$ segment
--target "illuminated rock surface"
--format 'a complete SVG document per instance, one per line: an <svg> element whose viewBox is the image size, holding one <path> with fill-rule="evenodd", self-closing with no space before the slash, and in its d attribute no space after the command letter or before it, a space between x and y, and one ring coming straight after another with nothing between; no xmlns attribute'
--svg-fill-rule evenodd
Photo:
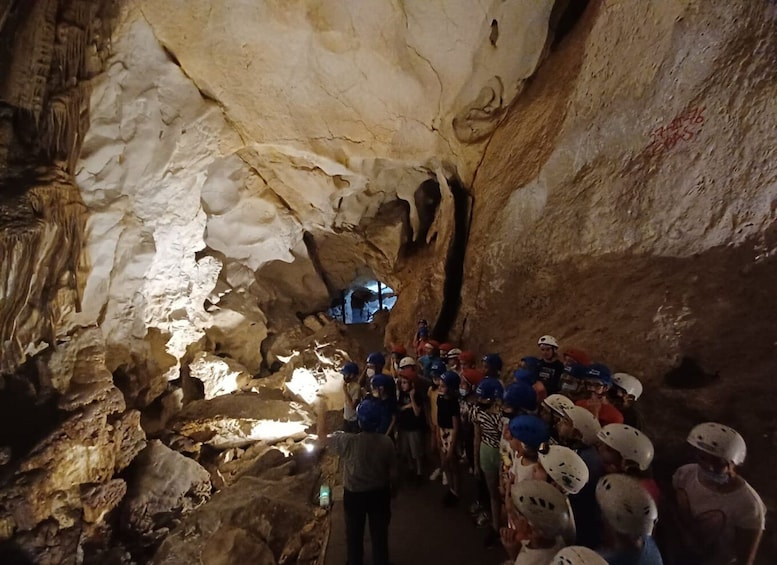
<svg viewBox="0 0 777 565"><path fill-rule="evenodd" d="M720 418L742 431L755 454L751 469L774 469L769 382L773 371L777 230L777 34L774 2L565 1L283 2L176 0L39 0L4 0L0 2L0 331L3 415L0 539L13 538L45 563L147 561L168 530L182 524L157 552L156 562L275 562L317 546L313 532L278 541L313 521L306 491L314 479L280 454L301 449L312 423L311 406L323 393L331 410L341 409L339 367L348 357L361 362L369 351L321 314L355 279L378 278L399 292L385 341L407 344L417 317L429 318L437 333L478 352L501 351L509 367L535 348L536 337L547 332L646 382L645 408L660 457L678 447L693 422ZM294 498L290 531L273 531L276 508ZM772 480L755 472L752 481L771 507L777 499ZM267 511L242 524L241 503L266 505ZM197 523L204 534L188 545L184 525ZM211 483L222 492L187 516L210 492ZM116 542L118 515L129 536ZM219 513L233 517L215 526Z"/></svg>

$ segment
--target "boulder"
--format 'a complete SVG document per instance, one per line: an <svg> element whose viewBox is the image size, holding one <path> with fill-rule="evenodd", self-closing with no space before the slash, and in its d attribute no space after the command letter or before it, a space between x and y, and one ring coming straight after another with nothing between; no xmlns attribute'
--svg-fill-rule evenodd
<svg viewBox="0 0 777 565"><path fill-rule="evenodd" d="M131 477L128 481L127 495L122 508L122 525L125 530L137 537L146 545L162 538L180 521L181 517L201 504L211 496L211 486L210 477L207 471L194 461L170 449L157 440L152 440L138 456L129 470Z"/></svg>

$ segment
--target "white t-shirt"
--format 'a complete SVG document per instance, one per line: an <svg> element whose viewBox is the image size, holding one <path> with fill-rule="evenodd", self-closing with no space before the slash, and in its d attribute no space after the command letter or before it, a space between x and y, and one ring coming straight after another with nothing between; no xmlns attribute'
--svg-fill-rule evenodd
<svg viewBox="0 0 777 565"><path fill-rule="evenodd" d="M358 381L355 380L350 383L348 382L345 394L349 397L356 403L359 399L361 393L361 389ZM355 409L350 407L346 400L344 403L344 420L349 421L356 421L357 418Z"/></svg>
<svg viewBox="0 0 777 565"><path fill-rule="evenodd" d="M561 539L557 539L556 543L553 547L545 549L532 549L528 547L528 541L522 541L522 547L513 565L550 565L553 558L565 545Z"/></svg>
<svg viewBox="0 0 777 565"><path fill-rule="evenodd" d="M698 479L699 468L697 464L689 464L678 468L673 477L673 486L677 494L681 510L688 512L700 525L698 530L709 534L704 542L706 547L715 548L708 553L711 557L705 561L705 565L729 563L735 556L735 529L764 530L766 509L760 497L748 483L742 479L740 487L733 491L726 493L715 492L704 486Z"/></svg>

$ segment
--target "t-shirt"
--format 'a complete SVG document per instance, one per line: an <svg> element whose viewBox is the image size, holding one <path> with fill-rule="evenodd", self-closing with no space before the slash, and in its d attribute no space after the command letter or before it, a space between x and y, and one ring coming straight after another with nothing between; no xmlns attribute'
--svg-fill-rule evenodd
<svg viewBox="0 0 777 565"><path fill-rule="evenodd" d="M343 470L343 484L345 489L354 492L362 492L387 488L396 473L396 459L394 445L389 437L381 434L365 432L354 434L338 432L329 436L329 444L331 448L341 459Z"/></svg>
<svg viewBox="0 0 777 565"><path fill-rule="evenodd" d="M565 547L564 543L559 537L553 547L545 549L535 549L529 548L527 540L522 541L522 546L513 565L550 565L554 556Z"/></svg>
<svg viewBox="0 0 777 565"><path fill-rule="evenodd" d="M501 414L488 411L476 406L475 410L476 422L481 427L481 439L483 443L495 449L499 449L499 444L502 434L502 419Z"/></svg>
<svg viewBox="0 0 777 565"><path fill-rule="evenodd" d="M439 428L448 429L452 429L454 426L453 421L454 417L458 418L459 412L459 408L457 399L438 394L437 399L437 424Z"/></svg>
<svg viewBox="0 0 777 565"><path fill-rule="evenodd" d="M467 397L459 398L459 411L462 422L470 423L474 422L476 404L473 400L477 397L474 393L470 393Z"/></svg>
<svg viewBox="0 0 777 565"><path fill-rule="evenodd" d="M423 394L415 389L412 393L416 404L421 410L417 417L413 409L409 392L401 391L398 402L397 424L397 428L401 430L414 431L423 429L424 425L424 416L422 411L423 401ZM403 409L404 406L409 406L409 408Z"/></svg>
<svg viewBox="0 0 777 565"><path fill-rule="evenodd" d="M347 384L344 393L347 396L354 402L354 408L350 407L347 401L344 404L344 420L353 422L357 420L355 406L357 406L360 398L361 388L358 381L353 381Z"/></svg>
<svg viewBox="0 0 777 565"><path fill-rule="evenodd" d="M622 414L614 405L607 403L602 403L599 410L598 419L602 426L613 423L620 424L624 423L624 419ZM589 406L589 399L582 399L584 400L579 400L574 404L584 407L593 413Z"/></svg>
<svg viewBox="0 0 777 565"><path fill-rule="evenodd" d="M382 408L382 414L378 433L385 434L388 430L391 424L392 419L396 413L397 401L393 395L379 401Z"/></svg>
<svg viewBox="0 0 777 565"><path fill-rule="evenodd" d="M742 478L738 488L730 492L724 493L713 491L702 484L698 479L699 468L698 464L689 464L678 468L673 477L673 486L677 494L679 509L696 521L699 526L698 531L703 531L707 538L699 541L701 546L708 548L705 559L698 563L705 565L715 565L729 563L735 556L735 529L756 530L764 530L766 507L757 492Z"/></svg>
<svg viewBox="0 0 777 565"><path fill-rule="evenodd" d="M600 478L606 473L600 456L596 448L592 446L588 446L576 452L586 464L589 471L589 480L579 493L568 496L573 511L577 528L576 539L576 545L581 545L591 548L598 548L601 543L601 511L595 497L596 486Z"/></svg>
<svg viewBox="0 0 777 565"><path fill-rule="evenodd" d="M558 393L560 389L560 379L561 375L564 370L564 365L560 360L550 361L543 360L538 363L538 374L539 380L543 382L548 394Z"/></svg>
<svg viewBox="0 0 777 565"><path fill-rule="evenodd" d="M607 561L608 565L663 565L663 561L659 550L652 536L646 536L642 549L614 550L605 550L600 552L603 558Z"/></svg>
<svg viewBox="0 0 777 565"><path fill-rule="evenodd" d="M643 420L640 412L635 405L620 410L622 414L623 418L623 423L633 427L641 430L643 427Z"/></svg>

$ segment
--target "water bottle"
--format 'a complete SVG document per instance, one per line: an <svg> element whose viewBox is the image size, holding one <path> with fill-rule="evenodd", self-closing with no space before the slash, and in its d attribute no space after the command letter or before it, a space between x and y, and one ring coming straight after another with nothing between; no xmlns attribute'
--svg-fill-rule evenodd
<svg viewBox="0 0 777 565"><path fill-rule="evenodd" d="M322 484L320 488L319 495L319 502L321 508L328 508L330 505L330 488L327 484Z"/></svg>

